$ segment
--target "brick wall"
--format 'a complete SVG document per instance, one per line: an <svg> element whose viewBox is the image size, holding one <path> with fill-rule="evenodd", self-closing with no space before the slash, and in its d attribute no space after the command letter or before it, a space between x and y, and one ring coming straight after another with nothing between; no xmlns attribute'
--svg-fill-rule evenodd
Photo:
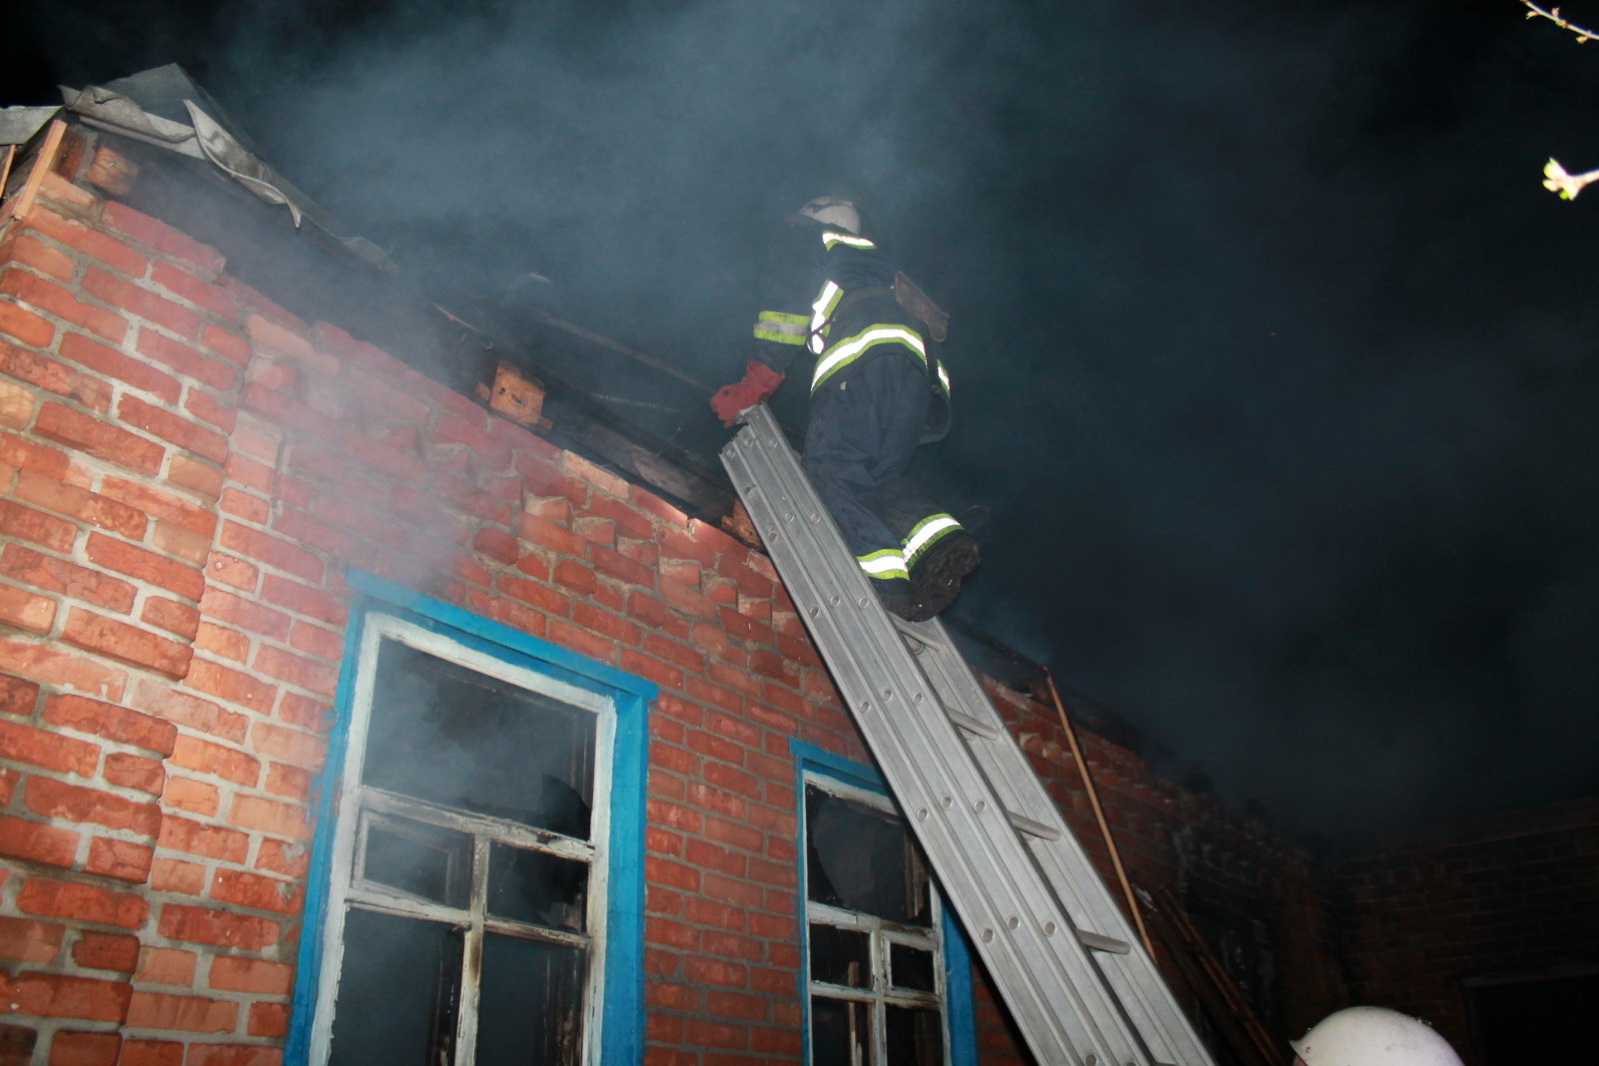
<svg viewBox="0 0 1599 1066"><path fill-rule="evenodd" d="M321 764L346 615L345 566L362 568L657 682L649 786L647 962L651 1062L797 1053L794 776L787 745L791 735L858 758L863 753L766 559L643 490L488 413L332 325L306 323L226 275L220 255L157 221L50 176L26 222L9 221L0 238L0 533L0 693L0 905L8 1036L51 1062L275 1063L285 1027L309 844L308 791Z"/></svg>
<svg viewBox="0 0 1599 1066"><path fill-rule="evenodd" d="M859 760L865 753L767 560L639 487L504 420L332 324L307 322L230 276L217 251L150 217L49 175L27 219L0 218L0 850L0 1053L48 1063L277 1064L286 1028L311 838L309 792L322 763L350 596L342 575L350 564L658 683L649 751L646 944L647 1062L708 1065L797 1060L802 1045L792 736ZM1308 859L1260 826L1154 777L1134 754L1085 732L1083 741L1134 882L1172 885L1223 925L1263 931L1251 957L1229 959L1278 1022L1300 1026L1341 999L1326 956L1326 920ZM1108 875L1110 867L1053 709L998 687L993 692L1056 797ZM1022 1061L1001 1009L986 995L979 1014L986 1061Z"/></svg>
<svg viewBox="0 0 1599 1066"><path fill-rule="evenodd" d="M1348 862L1339 873L1348 901L1346 950L1353 989L1359 1001L1387 1004L1427 1019L1471 1059L1477 1052L1468 999L1470 982L1591 973L1599 966L1599 798L1546 809L1500 814L1438 832L1392 842L1378 853Z"/></svg>

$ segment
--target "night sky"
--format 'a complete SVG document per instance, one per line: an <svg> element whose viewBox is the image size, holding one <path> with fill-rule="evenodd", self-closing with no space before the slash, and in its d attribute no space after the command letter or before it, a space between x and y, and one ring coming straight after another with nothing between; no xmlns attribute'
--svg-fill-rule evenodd
<svg viewBox="0 0 1599 1066"><path fill-rule="evenodd" d="M1599 791L1599 351L1599 187L1568 204L1540 185L1550 155L1575 172L1599 167L1599 43L1586 46L1513 0L1080 0L805 0L541 3L408 1L90 4L20 4L3 103L58 103L51 86L99 84L158 64L180 62L258 143L271 165L445 299L518 294L533 271L543 304L717 385L742 368L763 239L780 215L829 190L857 196L874 234L953 316L946 356L955 379L956 431L916 471L978 530L986 561L953 613L1050 667L1062 683L1140 728L1164 773L1264 807L1283 829L1338 840ZM677 439L711 451L726 434L694 404L678 412ZM1599 27L1599 3L1566 4L1566 17Z"/></svg>

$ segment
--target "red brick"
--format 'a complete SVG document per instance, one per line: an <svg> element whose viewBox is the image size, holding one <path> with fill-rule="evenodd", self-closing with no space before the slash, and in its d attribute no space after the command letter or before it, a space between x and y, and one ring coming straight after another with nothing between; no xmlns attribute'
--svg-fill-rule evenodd
<svg viewBox="0 0 1599 1066"><path fill-rule="evenodd" d="M160 718L106 702L58 692L47 699L44 715L46 721L134 746L163 756L172 754L177 732L176 727Z"/></svg>
<svg viewBox="0 0 1599 1066"><path fill-rule="evenodd" d="M338 668L326 661L293 654L271 645L262 645L256 654L253 665L254 669L266 675L330 697L337 688Z"/></svg>
<svg viewBox="0 0 1599 1066"><path fill-rule="evenodd" d="M148 879L153 861L153 848L132 842L105 838L91 840L88 859L85 865L86 871L136 884L144 884Z"/></svg>
<svg viewBox="0 0 1599 1066"><path fill-rule="evenodd" d="M14 239L8 250L8 257L11 261L27 266L58 281L70 283L76 271L77 264L71 257L54 246L34 236L25 234Z"/></svg>
<svg viewBox="0 0 1599 1066"><path fill-rule="evenodd" d="M0 970L0 1001L4 1001L17 1016L66 1017L105 1022L120 1022L124 1016L131 989L126 982L25 972L14 974Z"/></svg>
<svg viewBox="0 0 1599 1066"><path fill-rule="evenodd" d="M185 734L177 736L171 758L173 764L207 776L220 778L253 788L259 781L261 764L259 759L245 752Z"/></svg>
<svg viewBox="0 0 1599 1066"><path fill-rule="evenodd" d="M116 1033L59 1031L52 1040L48 1066L117 1066L122 1043L121 1037Z"/></svg>
<svg viewBox="0 0 1599 1066"><path fill-rule="evenodd" d="M143 512L118 500L30 471L23 471L18 479L16 493L18 498L43 508L116 533L133 540L141 539L149 523Z"/></svg>
<svg viewBox="0 0 1599 1066"><path fill-rule="evenodd" d="M200 608L206 618L279 641L286 639L290 630L290 618L280 611L251 600L242 598L215 586L209 586L200 599Z"/></svg>
<svg viewBox="0 0 1599 1066"><path fill-rule="evenodd" d="M188 646L80 608L70 610L61 638L68 644L137 666L151 668L172 678L182 678L188 671L192 651Z"/></svg>
<svg viewBox="0 0 1599 1066"><path fill-rule="evenodd" d="M88 226L76 220L52 212L38 214L30 218L30 225L48 238L72 248L130 277L140 277L148 270L149 260L143 253L97 229Z"/></svg>
<svg viewBox="0 0 1599 1066"><path fill-rule="evenodd" d="M108 783L157 795L162 795L165 782L165 770L163 764L155 759L124 753L114 753L107 756L104 775Z"/></svg>
<svg viewBox="0 0 1599 1066"><path fill-rule="evenodd" d="M70 551L77 534L76 523L11 501L0 500L0 536L23 539L63 553Z"/></svg>
<svg viewBox="0 0 1599 1066"><path fill-rule="evenodd" d="M286 914L297 914L302 904L301 892L294 883L255 874L223 869L216 871L211 882L210 895L217 902L234 904L243 907Z"/></svg>
<svg viewBox="0 0 1599 1066"><path fill-rule="evenodd" d="M256 863L257 868L303 881L309 868L310 850L304 843L266 839L261 842Z"/></svg>
<svg viewBox="0 0 1599 1066"><path fill-rule="evenodd" d="M103 218L109 226L136 241L168 255L186 260L207 273L216 273L224 267L225 260L216 250L149 216L116 201L107 201L103 210Z"/></svg>
<svg viewBox="0 0 1599 1066"><path fill-rule="evenodd" d="M195 639L195 647L197 651L208 653L212 658L231 661L242 665L247 661L251 642L250 637L245 633L203 621L197 628Z"/></svg>
<svg viewBox="0 0 1599 1066"><path fill-rule="evenodd" d="M705 666L704 656L691 648L655 633L645 635L643 649L646 653L681 667L692 673L703 673Z"/></svg>
<svg viewBox="0 0 1599 1066"><path fill-rule="evenodd" d="M0 341L0 372L43 390L74 400L83 406L97 412L109 411L112 386L97 376L82 372L46 354L26 350ZM0 302L0 313L10 305Z"/></svg>
<svg viewBox="0 0 1599 1066"><path fill-rule="evenodd" d="M0 815L0 855L63 868L73 866L79 841L79 833L56 826Z"/></svg>
<svg viewBox="0 0 1599 1066"><path fill-rule="evenodd" d="M306 808L300 805L246 795L241 795L234 798L230 813L230 824L245 830L258 830L293 839L309 839L310 833Z"/></svg>
<svg viewBox="0 0 1599 1066"><path fill-rule="evenodd" d="M242 714L222 709L217 704L176 688L165 682L148 679L139 682L133 702L147 711L171 722L230 741L241 742L248 732L248 718Z"/></svg>
<svg viewBox="0 0 1599 1066"><path fill-rule="evenodd" d="M344 601L326 592L274 575L266 575L262 581L261 592L262 599L277 606L341 627L347 620L347 607Z"/></svg>
<svg viewBox="0 0 1599 1066"><path fill-rule="evenodd" d="M48 633L53 627L57 612L57 605L55 601L31 591L0 584L0 623L40 634Z"/></svg>
<svg viewBox="0 0 1599 1066"><path fill-rule="evenodd" d="M210 427L149 403L130 394L124 394L118 405L118 414L124 424L166 441L197 456L220 464L228 458L228 447L225 435Z"/></svg>
<svg viewBox="0 0 1599 1066"><path fill-rule="evenodd" d="M230 1044L222 1045L192 1044L189 1051L185 1066L282 1066L282 1051L274 1047Z"/></svg>
<svg viewBox="0 0 1599 1066"><path fill-rule="evenodd" d="M11 917L0 916L0 959L26 963L50 963L57 957L64 942L65 926L57 923Z"/></svg>
<svg viewBox="0 0 1599 1066"><path fill-rule="evenodd" d="M187 950L143 945L140 950L135 979L142 983L174 985L193 987L197 968L197 953Z"/></svg>
<svg viewBox="0 0 1599 1066"><path fill-rule="evenodd" d="M163 519L156 522L150 540L153 547L191 566L196 574L200 574L211 553L211 540L207 535Z"/></svg>
<svg viewBox="0 0 1599 1066"><path fill-rule="evenodd" d="M141 620L175 635L184 640L192 641L197 636L200 616L197 608L174 600L158 597L149 597L140 613Z"/></svg>
<svg viewBox="0 0 1599 1066"><path fill-rule="evenodd" d="M325 567L320 557L293 543L230 521L224 521L219 542L222 547L314 583L322 579Z"/></svg>
<svg viewBox="0 0 1599 1066"><path fill-rule="evenodd" d="M182 337L193 339L198 338L200 319L196 312L164 297L141 285L130 282L97 267L91 267L85 274L81 284L82 290L126 314L134 315L161 326Z"/></svg>
<svg viewBox="0 0 1599 1066"><path fill-rule="evenodd" d="M252 951L260 951L276 944L281 934L281 925L271 920L227 911L188 906L175 903L163 904L159 921L159 931L162 936L185 942L201 943Z"/></svg>
<svg viewBox="0 0 1599 1066"><path fill-rule="evenodd" d="M54 403L42 406L34 429L40 437L77 448L105 461L151 476L159 472L165 449L163 445Z"/></svg>
<svg viewBox="0 0 1599 1066"><path fill-rule="evenodd" d="M294 967L287 964L235 956L223 956L213 960L210 971L209 986L213 990L242 992L263 995L285 995L293 989Z"/></svg>
<svg viewBox="0 0 1599 1066"><path fill-rule="evenodd" d="M25 304L88 330L113 343L120 343L126 335L128 324L125 318L115 311L81 301L68 289L34 274L14 268L0 272L0 293L9 293ZM4 306L10 301L0 301L0 306Z"/></svg>
<svg viewBox="0 0 1599 1066"><path fill-rule="evenodd" d="M229 391L238 385L238 371L227 363L210 357L189 345L146 327L140 327L135 342L135 349L142 355L219 391Z"/></svg>
<svg viewBox="0 0 1599 1066"><path fill-rule="evenodd" d="M77 964L86 968L112 970L131 973L135 970L139 955L139 941L135 936L124 934L110 934L83 930L72 950L72 957Z"/></svg>
<svg viewBox="0 0 1599 1066"><path fill-rule="evenodd" d="M143 361L132 358L121 351L81 334L69 333L62 337L59 349L61 355L92 371L152 394L167 404L176 404L182 394L182 384L175 378Z"/></svg>
<svg viewBox="0 0 1599 1066"><path fill-rule="evenodd" d="M514 564L521 554L519 540L502 530L485 528L478 531L473 540L473 548L480 553L507 565Z"/></svg>
<svg viewBox="0 0 1599 1066"><path fill-rule="evenodd" d="M35 681L0 673L0 712L25 716L31 714L37 705L40 687Z"/></svg>
<svg viewBox="0 0 1599 1066"><path fill-rule="evenodd" d="M287 1035L290 1015L289 1005L285 1003L269 1002L255 1002L250 1005L247 1027L247 1033L252 1036L280 1039Z"/></svg>
<svg viewBox="0 0 1599 1066"><path fill-rule="evenodd" d="M0 720L0 756L61 773L70 773L86 779L95 775L101 748L96 744L62 736L55 732L8 720Z"/></svg>
<svg viewBox="0 0 1599 1066"><path fill-rule="evenodd" d="M128 1038L124 1040L118 1066L182 1066L185 1045L173 1042Z"/></svg>
<svg viewBox="0 0 1599 1066"><path fill-rule="evenodd" d="M231 556L214 553L207 564L207 572L211 580L220 582L244 591L252 591L257 588L260 578L260 570L247 561Z"/></svg>
<svg viewBox="0 0 1599 1066"><path fill-rule="evenodd" d="M237 411L229 399L219 399L210 393L198 388L190 388L183 404L185 410L201 421L217 428L228 434L237 422Z"/></svg>
<svg viewBox="0 0 1599 1066"><path fill-rule="evenodd" d="M135 929L143 924L149 912L149 904L142 896L129 892L115 892L89 884L56 880L35 876L24 882L17 896L17 909L23 913Z"/></svg>
<svg viewBox="0 0 1599 1066"><path fill-rule="evenodd" d="M238 311L237 302L232 294L166 262L155 262L151 268L150 280L178 296L222 318L230 320L236 318Z"/></svg>
<svg viewBox="0 0 1599 1066"><path fill-rule="evenodd" d="M130 1000L125 1025L136 1028L207 1033L231 1032L237 1023L238 1003L195 996L186 996L135 990Z"/></svg>
<svg viewBox="0 0 1599 1066"><path fill-rule="evenodd" d="M276 688L249 674L233 670L205 659L195 659L186 680L191 688L249 708L259 713L269 713L277 695Z"/></svg>
<svg viewBox="0 0 1599 1066"><path fill-rule="evenodd" d="M49 347L55 336L55 326L48 320L7 300L0 300L0 334L9 335L24 344L43 349Z"/></svg>
<svg viewBox="0 0 1599 1066"><path fill-rule="evenodd" d="M97 824L111 829L132 831L153 838L160 829L161 815L159 805L149 802L136 802L111 793L38 776L31 776L26 784L25 799L28 809L42 816L74 822Z"/></svg>
<svg viewBox="0 0 1599 1066"><path fill-rule="evenodd" d="M157 859L152 862L149 884L152 891L201 896L205 886L205 868L199 864L181 860Z"/></svg>

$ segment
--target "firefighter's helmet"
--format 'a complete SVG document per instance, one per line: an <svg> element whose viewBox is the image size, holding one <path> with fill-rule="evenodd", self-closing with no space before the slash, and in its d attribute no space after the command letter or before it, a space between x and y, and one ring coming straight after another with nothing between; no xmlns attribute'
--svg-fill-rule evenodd
<svg viewBox="0 0 1599 1066"><path fill-rule="evenodd" d="M1315 1025L1298 1040L1289 1043L1305 1066L1462 1066L1462 1061L1445 1040L1423 1021L1391 1009L1371 1006L1356 1006L1334 1012Z"/></svg>
<svg viewBox="0 0 1599 1066"><path fill-rule="evenodd" d="M858 236L861 228L860 213L855 205L847 199L836 195L828 195L811 200L802 207L791 217L797 221L810 220L824 225L838 227Z"/></svg>

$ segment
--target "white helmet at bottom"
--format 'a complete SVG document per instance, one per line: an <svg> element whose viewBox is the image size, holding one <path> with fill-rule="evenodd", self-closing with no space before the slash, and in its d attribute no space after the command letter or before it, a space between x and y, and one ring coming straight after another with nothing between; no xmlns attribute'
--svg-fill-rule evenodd
<svg viewBox="0 0 1599 1066"><path fill-rule="evenodd" d="M1423 1021L1391 1009L1368 1006L1344 1008L1328 1016L1309 1030L1297 1041L1289 1043L1306 1066L1463 1066L1462 1061L1445 1040Z"/></svg>

